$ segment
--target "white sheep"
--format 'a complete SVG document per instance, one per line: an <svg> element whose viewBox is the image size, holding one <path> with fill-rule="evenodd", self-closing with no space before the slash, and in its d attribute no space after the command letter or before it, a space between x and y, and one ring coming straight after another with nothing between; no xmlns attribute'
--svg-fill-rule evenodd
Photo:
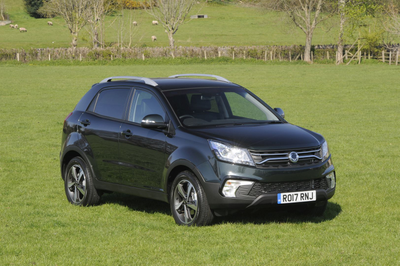
<svg viewBox="0 0 400 266"><path fill-rule="evenodd" d="M14 28L14 25L12 24L10 24L10 28Z"/></svg>
<svg viewBox="0 0 400 266"><path fill-rule="evenodd" d="M158 25L158 21L153 20L152 23L152 25Z"/></svg>
<svg viewBox="0 0 400 266"><path fill-rule="evenodd" d="M18 24L15 24L14 27L16 29L20 28L19 27Z"/></svg>
<svg viewBox="0 0 400 266"><path fill-rule="evenodd" d="M50 26L53 26L53 23L50 21L49 21L46 23Z"/></svg>
<svg viewBox="0 0 400 266"><path fill-rule="evenodd" d="M20 30L20 32L27 32L27 29L22 27L18 30Z"/></svg>
<svg viewBox="0 0 400 266"><path fill-rule="evenodd" d="M151 38L153 42L157 40L157 37L153 35L152 37L151 35Z"/></svg>
<svg viewBox="0 0 400 266"><path fill-rule="evenodd" d="M138 25L137 21L133 21L132 24L133 22L133 26L138 26Z"/></svg>

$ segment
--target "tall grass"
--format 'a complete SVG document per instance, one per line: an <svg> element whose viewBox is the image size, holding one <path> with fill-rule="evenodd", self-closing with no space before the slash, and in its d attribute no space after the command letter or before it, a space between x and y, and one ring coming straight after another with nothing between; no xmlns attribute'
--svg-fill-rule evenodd
<svg viewBox="0 0 400 266"><path fill-rule="evenodd" d="M399 179L398 175L400 135L400 111L399 69L394 66L363 65L359 66L308 65L210 64L192 64L182 65L142 65L62 66L14 65L0 66L0 119L1 123L0 148L0 265L59 265L84 264L103 265L108 264L123 265L134 264L179 265L190 264L261 265L270 264L319 265L336 264L359 265L394 265L399 263L400 245ZM209 73L223 76L250 89L272 106L283 108L288 121L323 134L327 138L337 172L338 184L336 195L331 199L324 217L317 218L273 210L239 214L219 219L211 226L199 228L188 228L175 225L167 204L120 194L104 195L100 206L81 208L70 205L65 198L58 162L63 120L91 85L108 76L125 75L156 77L188 72Z"/></svg>

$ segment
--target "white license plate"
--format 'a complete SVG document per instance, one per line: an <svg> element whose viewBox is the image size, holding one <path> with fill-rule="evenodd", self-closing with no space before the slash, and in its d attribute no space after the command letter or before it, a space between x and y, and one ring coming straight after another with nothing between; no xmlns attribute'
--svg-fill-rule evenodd
<svg viewBox="0 0 400 266"><path fill-rule="evenodd" d="M287 204L294 203L305 202L316 201L316 191L314 190L312 191L293 192L289 193L279 193L277 196L277 200L278 204Z"/></svg>

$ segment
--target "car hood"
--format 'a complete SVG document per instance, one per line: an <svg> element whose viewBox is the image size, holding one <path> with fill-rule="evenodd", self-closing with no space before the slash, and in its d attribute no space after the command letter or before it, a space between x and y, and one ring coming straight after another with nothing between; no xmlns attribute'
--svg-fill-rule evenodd
<svg viewBox="0 0 400 266"><path fill-rule="evenodd" d="M316 133L288 123L284 123L280 124L245 125L195 129L191 129L190 131L195 134L204 138L218 140L222 142L229 143L234 145L252 150L270 150L293 149L299 149L303 148L316 147L321 145L323 141L323 137Z"/></svg>

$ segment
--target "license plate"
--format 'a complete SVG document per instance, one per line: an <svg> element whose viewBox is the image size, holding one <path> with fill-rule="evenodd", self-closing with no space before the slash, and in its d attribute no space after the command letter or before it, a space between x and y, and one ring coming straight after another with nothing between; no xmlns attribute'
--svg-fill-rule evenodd
<svg viewBox="0 0 400 266"><path fill-rule="evenodd" d="M289 193L279 193L277 196L277 200L278 204L287 204L294 203L305 202L316 201L316 191L314 190L312 191L293 192Z"/></svg>

